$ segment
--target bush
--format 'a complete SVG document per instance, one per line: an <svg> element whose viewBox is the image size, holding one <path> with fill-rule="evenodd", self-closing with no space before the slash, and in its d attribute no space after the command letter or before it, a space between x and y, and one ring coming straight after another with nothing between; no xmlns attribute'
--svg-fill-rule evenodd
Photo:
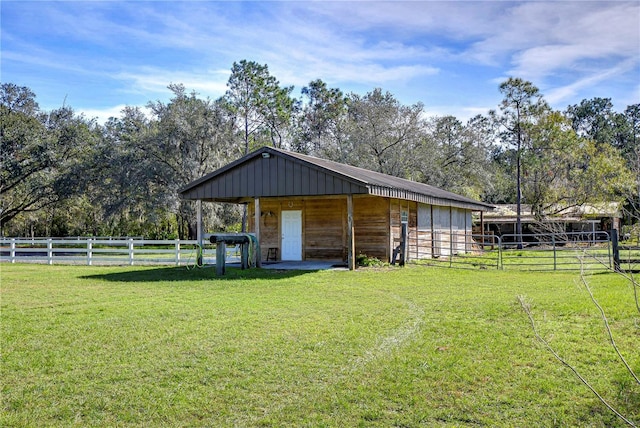
<svg viewBox="0 0 640 428"><path fill-rule="evenodd" d="M365 254L359 254L356 258L356 262L358 266L367 267L381 267L387 265L379 259L374 257L370 257Z"/></svg>

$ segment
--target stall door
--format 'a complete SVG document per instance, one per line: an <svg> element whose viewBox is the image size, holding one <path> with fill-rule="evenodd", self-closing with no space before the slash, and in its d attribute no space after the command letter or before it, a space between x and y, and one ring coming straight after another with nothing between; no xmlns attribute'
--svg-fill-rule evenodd
<svg viewBox="0 0 640 428"><path fill-rule="evenodd" d="M281 260L298 261L302 260L302 211L282 211L282 229Z"/></svg>

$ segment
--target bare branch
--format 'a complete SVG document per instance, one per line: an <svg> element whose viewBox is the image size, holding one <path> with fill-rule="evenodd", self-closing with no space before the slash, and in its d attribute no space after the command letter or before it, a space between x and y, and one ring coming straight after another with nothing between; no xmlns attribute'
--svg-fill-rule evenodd
<svg viewBox="0 0 640 428"><path fill-rule="evenodd" d="M517 298L523 310L528 316L532 329L537 340L543 344L555 358L572 371L584 385L588 387L595 396L611 411L619 418L632 427L637 428L637 425L633 422L627 419L607 402L588 382L576 369L560 356L538 332L530 309L530 305L526 302L524 296L518 296Z"/></svg>
<svg viewBox="0 0 640 428"><path fill-rule="evenodd" d="M586 280L584 272L584 264L583 257L579 258L581 265L580 277L582 282L590 296L594 304L599 310L607 332L608 334L611 345L618 355L620 359L636 382L640 385L640 381L619 350L616 344L612 333L605 313L603 309L599 304L595 298Z"/></svg>

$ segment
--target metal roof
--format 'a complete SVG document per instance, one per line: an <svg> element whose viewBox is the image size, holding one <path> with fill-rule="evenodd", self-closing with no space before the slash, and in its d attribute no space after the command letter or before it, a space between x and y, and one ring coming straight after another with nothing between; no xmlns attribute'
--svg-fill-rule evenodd
<svg viewBox="0 0 640 428"><path fill-rule="evenodd" d="M494 209L492 205L469 198L425 184L311 156L269 147L263 147L189 184L180 190L181 198L186 199L231 202L238 202L243 198L279 196L311 196L349 194L366 194L414 201L429 204L485 211Z"/></svg>

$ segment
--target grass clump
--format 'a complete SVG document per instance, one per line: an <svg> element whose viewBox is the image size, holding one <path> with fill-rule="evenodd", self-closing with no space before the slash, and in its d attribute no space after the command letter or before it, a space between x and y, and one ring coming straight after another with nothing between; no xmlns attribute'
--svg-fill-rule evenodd
<svg viewBox="0 0 640 428"><path fill-rule="evenodd" d="M297 272L230 269L225 277L216 277L214 269L1 265L1 426L474 426L622 426L565 367L558 363L536 339L518 302L518 295L526 298L539 331L567 361L571 361L611 403L632 420L640 420L640 387L630 380L608 344L598 312L573 273L545 273L442 269L417 266L385 270ZM618 345L632 367L640 371L638 317L629 285L615 275L602 274L589 277L591 289L606 311Z"/></svg>

